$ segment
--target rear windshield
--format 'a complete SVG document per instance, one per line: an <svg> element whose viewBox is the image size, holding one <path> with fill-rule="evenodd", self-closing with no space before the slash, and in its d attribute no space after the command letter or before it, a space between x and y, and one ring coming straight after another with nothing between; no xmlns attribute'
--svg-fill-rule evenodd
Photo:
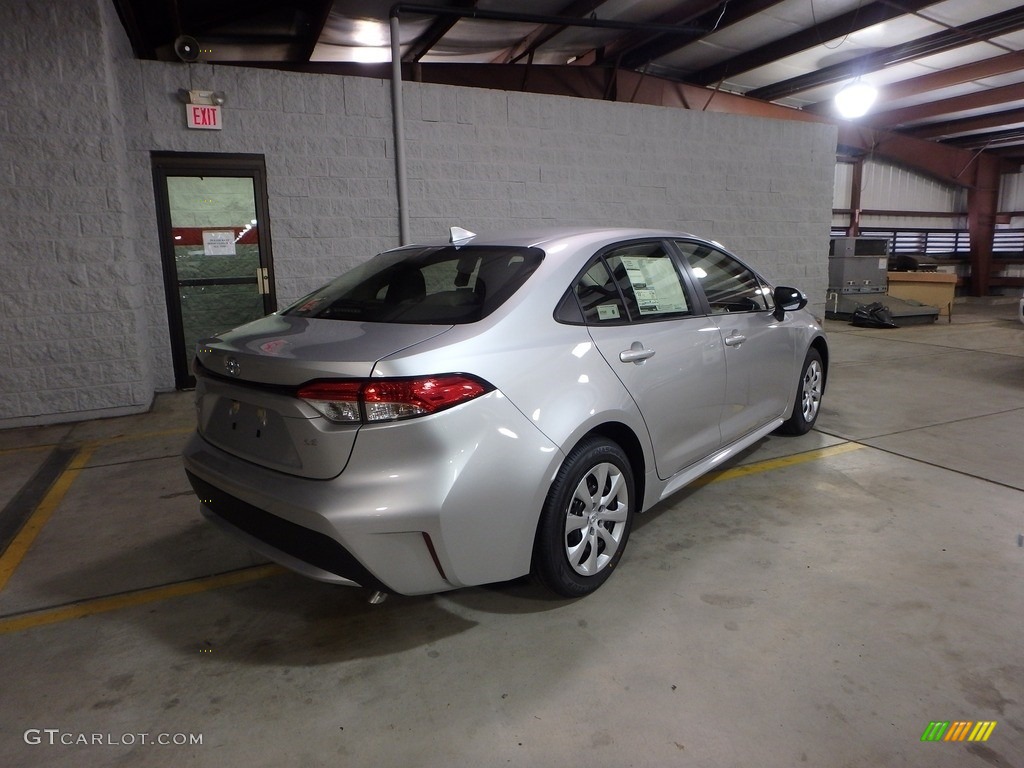
<svg viewBox="0 0 1024 768"><path fill-rule="evenodd" d="M461 324L475 322L491 313L518 290L541 262L544 252L533 248L470 246L445 246L439 247L402 249L381 254L300 300L281 313L287 315L357 321L411 324Z"/></svg>

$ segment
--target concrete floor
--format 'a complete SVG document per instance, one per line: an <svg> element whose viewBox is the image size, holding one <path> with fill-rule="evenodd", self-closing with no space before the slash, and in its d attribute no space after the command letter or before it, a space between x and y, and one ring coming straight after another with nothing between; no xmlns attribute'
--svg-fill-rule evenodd
<svg viewBox="0 0 1024 768"><path fill-rule="evenodd" d="M7 766L557 766L1024 766L1024 523L1024 327L1013 321L1014 305L958 306L953 322L877 332L830 322L833 365L819 430L799 439L770 437L714 481L690 488L639 519L620 570L599 592L581 601L549 600L524 582L366 605L364 592L310 582L263 563L200 519L177 456L192 418L189 394L161 395L150 415L0 433L0 505L35 513L0 561L0 765ZM985 743L921 742L931 721L997 721ZM58 481L46 495L30 479L47 467Z"/></svg>

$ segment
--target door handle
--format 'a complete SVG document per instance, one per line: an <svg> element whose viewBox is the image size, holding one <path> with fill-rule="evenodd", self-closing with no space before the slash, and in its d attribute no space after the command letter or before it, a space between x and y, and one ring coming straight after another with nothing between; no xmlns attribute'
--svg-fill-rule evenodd
<svg viewBox="0 0 1024 768"><path fill-rule="evenodd" d="M724 342L726 346L733 347L738 347L746 341L746 337L733 331L730 335L725 338Z"/></svg>
<svg viewBox="0 0 1024 768"><path fill-rule="evenodd" d="M634 341L630 348L631 349L620 352L619 357L620 361L626 363L633 363L641 366L645 361L655 355L655 351L651 349L646 349L640 341Z"/></svg>
<svg viewBox="0 0 1024 768"><path fill-rule="evenodd" d="M258 287L258 293L262 295L270 294L269 270L265 267L261 267L256 270L256 276Z"/></svg>

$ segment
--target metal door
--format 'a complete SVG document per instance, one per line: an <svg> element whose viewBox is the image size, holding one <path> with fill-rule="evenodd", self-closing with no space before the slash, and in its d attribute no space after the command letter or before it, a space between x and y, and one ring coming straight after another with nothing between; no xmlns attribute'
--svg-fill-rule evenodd
<svg viewBox="0 0 1024 768"><path fill-rule="evenodd" d="M197 341L275 312L276 304L264 164L262 156L210 155L153 153L153 168L173 364L177 389L194 387L191 364Z"/></svg>

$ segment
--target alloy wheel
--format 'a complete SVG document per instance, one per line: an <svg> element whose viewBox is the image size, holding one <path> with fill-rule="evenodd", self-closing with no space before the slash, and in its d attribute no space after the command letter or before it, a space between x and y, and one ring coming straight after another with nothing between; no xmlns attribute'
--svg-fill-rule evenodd
<svg viewBox="0 0 1024 768"><path fill-rule="evenodd" d="M584 474L573 493L566 511L564 535L565 552L570 565L576 573L586 576L592 576L604 569L613 558L624 538L629 511L628 485L618 467L611 463L604 462L595 465Z"/></svg>

